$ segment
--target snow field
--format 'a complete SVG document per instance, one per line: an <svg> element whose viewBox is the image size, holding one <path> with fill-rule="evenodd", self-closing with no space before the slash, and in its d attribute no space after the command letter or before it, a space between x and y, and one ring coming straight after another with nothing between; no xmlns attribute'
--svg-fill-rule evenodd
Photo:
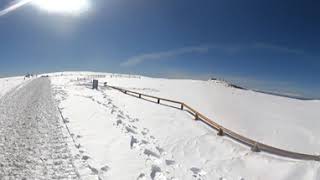
<svg viewBox="0 0 320 180"><path fill-rule="evenodd" d="M84 71L80 73L70 73L66 76L52 78L53 87L61 89L57 97L61 102L59 106L68 120L67 124L76 140L80 144L78 152L87 161L91 174L95 174L103 179L220 179L320 179L319 163L315 162L299 161L277 157L262 153L253 153L246 147L225 137L218 137L215 131L200 122L193 121L191 116L182 111L159 105L128 96L112 89L102 89L94 91L83 85L89 80L77 81L77 79L87 75ZM229 128L238 131L231 128L244 128L239 130L249 137L271 142L271 145L282 145L284 141L286 147L313 152L319 140L313 131L320 128L315 122L313 128L307 129L318 115L315 109L319 106L319 101L300 101L230 88L218 82L205 81L156 79L134 76L134 78L104 74L107 76L99 80L110 84L145 93L186 102L210 117ZM264 122L271 117L267 112L258 116L263 122L255 121L256 110L261 113L263 107L274 110L273 106L278 106L279 102L285 112L275 111L285 118L283 124L287 127L285 132L279 130L278 134L290 134L279 138L270 138L270 131L263 131L266 125L276 128L284 128L273 120ZM289 123L289 117L293 116L290 107L299 113L311 112L307 116L309 121L299 124L296 117ZM304 142L305 135L301 131L301 126L311 132L312 142ZM226 126L228 117L235 117L231 127ZM245 109L244 104L254 108L249 111L238 112ZM223 106L215 108L215 114L208 110L219 105ZM231 102L235 99L239 102L246 102L240 104ZM307 111L300 105L312 108ZM244 117L248 118L246 122L242 122ZM256 98L263 100L260 104ZM220 118L212 118L212 117L224 116ZM221 100L224 96L226 102ZM216 101L210 101L214 97ZM285 116L284 112L289 113ZM303 136L300 140L299 135Z"/></svg>
<svg viewBox="0 0 320 180"><path fill-rule="evenodd" d="M25 81L27 82L28 80L24 80L24 78L22 77L12 77L8 78L0 78L0 98L4 95L11 90L13 90L15 87L19 88L16 86L20 85Z"/></svg>

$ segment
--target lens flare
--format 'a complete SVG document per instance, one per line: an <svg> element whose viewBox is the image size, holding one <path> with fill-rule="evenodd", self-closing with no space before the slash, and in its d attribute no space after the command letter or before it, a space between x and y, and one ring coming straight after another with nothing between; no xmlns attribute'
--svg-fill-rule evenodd
<svg viewBox="0 0 320 180"><path fill-rule="evenodd" d="M33 0L15 0L17 1L13 1L10 6L2 10L0 10L0 16L2 16L21 7L31 2Z"/></svg>
<svg viewBox="0 0 320 180"><path fill-rule="evenodd" d="M88 10L90 5L89 0L15 0L6 8L2 10L0 10L0 16L2 16L10 12L14 11L23 6L29 4L33 5L37 7L42 10L44 10L50 13L55 13L73 15L77 15L82 13Z"/></svg>
<svg viewBox="0 0 320 180"><path fill-rule="evenodd" d="M88 10L89 6L89 4L88 0L32 0L31 4L34 5L43 10L54 13L69 14L79 14L83 12Z"/></svg>

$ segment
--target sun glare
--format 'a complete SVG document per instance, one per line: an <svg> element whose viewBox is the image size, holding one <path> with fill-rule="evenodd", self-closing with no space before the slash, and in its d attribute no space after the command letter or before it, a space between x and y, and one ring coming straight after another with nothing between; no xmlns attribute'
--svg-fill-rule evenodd
<svg viewBox="0 0 320 180"><path fill-rule="evenodd" d="M33 0L31 3L36 6L43 10L54 13L69 14L79 14L83 12L88 10L89 6L89 4L88 0Z"/></svg>

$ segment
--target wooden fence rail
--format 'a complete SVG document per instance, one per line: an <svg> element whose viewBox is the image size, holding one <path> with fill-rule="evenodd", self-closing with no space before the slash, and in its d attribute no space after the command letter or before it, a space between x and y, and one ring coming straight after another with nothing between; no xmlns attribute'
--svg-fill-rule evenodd
<svg viewBox="0 0 320 180"><path fill-rule="evenodd" d="M320 155L313 155L294 152L281 149L270 146L245 137L233 131L228 129L213 121L207 117L190 106L184 103L185 102L176 101L168 99L145 94L124 89L119 87L107 85L105 84L106 87L111 87L109 88L115 89L125 94L132 95L136 95L135 97L143 99L145 97L157 100L154 102L160 104L162 100L163 101L168 102L175 104L178 104L181 110L185 110L189 112L194 116L195 120L197 120L201 121L214 129L218 131L218 135L221 136L225 135L245 145L250 147L252 151L257 152L263 151L264 152L280 156L294 159L320 161Z"/></svg>

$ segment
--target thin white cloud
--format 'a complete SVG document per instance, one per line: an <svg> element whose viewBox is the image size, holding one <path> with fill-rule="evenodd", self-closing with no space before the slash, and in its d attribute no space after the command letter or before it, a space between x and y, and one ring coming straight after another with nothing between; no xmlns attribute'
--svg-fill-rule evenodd
<svg viewBox="0 0 320 180"><path fill-rule="evenodd" d="M303 54L304 52L303 50L290 48L282 46L272 44L262 43L256 43L252 46L255 48L262 49L269 49L269 50L281 52L285 53L294 54Z"/></svg>
<svg viewBox="0 0 320 180"><path fill-rule="evenodd" d="M212 47L208 46L194 46L192 47L185 47L183 48L166 51L161 52L149 53L139 55L132 57L121 63L121 66L134 66L142 63L146 61L150 61L163 60L163 59L173 57L191 53L206 53Z"/></svg>
<svg viewBox="0 0 320 180"><path fill-rule="evenodd" d="M186 54L195 53L207 53L209 50L214 49L225 52L225 53L230 54L241 53L239 52L257 49L259 49L267 51L278 52L290 54L301 55L305 54L304 50L298 49L294 49L283 46L265 43L254 43L252 44L240 44L230 45L222 44L218 44L203 46L197 46L187 47L160 52L157 52L142 54L128 58L128 59L120 64L120 65L125 67L134 66L143 63L147 61L152 61L163 60L172 57L174 57Z"/></svg>
<svg viewBox="0 0 320 180"><path fill-rule="evenodd" d="M0 10L0 16L2 16L8 14L8 13L18 9L19 8L31 2L33 0L15 0L17 1L13 1L10 6L9 6L6 8L2 10Z"/></svg>

